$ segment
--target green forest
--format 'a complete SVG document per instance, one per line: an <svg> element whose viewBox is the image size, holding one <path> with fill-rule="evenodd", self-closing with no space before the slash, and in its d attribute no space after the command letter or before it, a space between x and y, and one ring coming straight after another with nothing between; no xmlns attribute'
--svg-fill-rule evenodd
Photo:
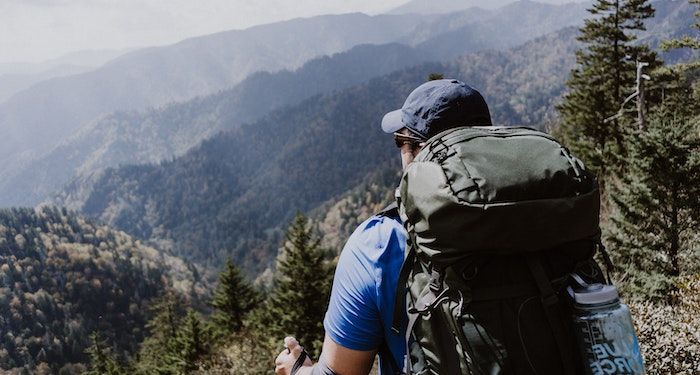
<svg viewBox="0 0 700 375"><path fill-rule="evenodd" d="M157 163L112 167L76 184L70 185L54 202L71 204L78 212L46 205L33 209L0 209L0 372L11 374L112 375L271 374L284 337L293 334L317 359L324 335L323 321L339 251L354 228L393 200L400 173L399 158L390 138L379 134L378 123L386 110L399 107L408 92L431 77L458 77L486 94L495 125L528 125L555 135L598 176L602 194L601 224L611 263L601 258L632 312L649 374L696 374L700 373L700 116L700 0L687 0L696 15L684 34L638 39L656 12L649 0L594 0L581 28L567 28L505 51L491 50L471 53L448 62L421 63L339 90L292 101L262 117L249 110L247 123L228 124L225 111L218 120L222 131L179 157ZM229 100L242 107L246 98L236 91L226 91L187 103L185 112L157 120L162 129L173 123L184 129L214 107L221 110ZM303 82L315 79L310 69L286 84L285 89L298 93ZM115 120L126 124L131 114L120 113ZM387 62L407 51L390 53ZM365 46L364 58L373 51Z"/></svg>
<svg viewBox="0 0 700 375"><path fill-rule="evenodd" d="M0 368L18 374L41 373L80 374L86 369L84 365L90 358L86 350L91 344L89 337L92 332L97 332L109 341L114 355L130 355L150 333L143 328L150 317L147 311L154 299L169 289L195 304L203 293L195 268L177 258L162 253L121 232L99 225L67 211L49 207L38 210L28 209L0 209L0 279L3 285L0 289L0 327L3 335L0 351Z"/></svg>

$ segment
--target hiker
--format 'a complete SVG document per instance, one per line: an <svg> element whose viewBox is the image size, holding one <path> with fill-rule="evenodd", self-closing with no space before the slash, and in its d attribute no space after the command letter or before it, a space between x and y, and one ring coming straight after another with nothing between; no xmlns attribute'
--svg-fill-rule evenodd
<svg viewBox="0 0 700 375"><path fill-rule="evenodd" d="M397 202L361 224L349 239L340 256L325 322L326 337L318 364L313 365L298 342L292 338L285 339L286 350L277 357L277 374L367 374L378 352L381 374L558 375L584 375L586 368L627 369L634 372L611 372L643 374L643 365L628 312L620 305L615 287L603 287L606 281L593 256L598 252L608 260L601 242L599 222L600 197L596 179L568 150L549 135L527 127L492 127L489 111L482 95L458 80L434 80L421 85L410 94L401 109L384 115L382 130L393 134L400 150L404 173L396 195ZM601 310L610 318L599 319Z"/></svg>
<svg viewBox="0 0 700 375"><path fill-rule="evenodd" d="M335 274L329 307L324 322L326 336L318 363L311 367L312 363L307 357L297 374L320 374L365 375L370 371L376 354L380 353L380 374L394 374L396 369L403 366L405 353L404 330L397 334L391 332L392 319L399 273L404 259L407 235L394 205L363 222L349 238L340 256ZM487 104L479 92L459 80L443 79L426 82L415 89L407 98L402 108L388 113L383 118L381 127L384 132L393 134L400 153L402 165L404 169L411 163L427 139L444 130L463 125L491 126L491 118ZM286 338L285 348L276 360L276 374L290 374L293 366L302 353L302 348L294 338Z"/></svg>

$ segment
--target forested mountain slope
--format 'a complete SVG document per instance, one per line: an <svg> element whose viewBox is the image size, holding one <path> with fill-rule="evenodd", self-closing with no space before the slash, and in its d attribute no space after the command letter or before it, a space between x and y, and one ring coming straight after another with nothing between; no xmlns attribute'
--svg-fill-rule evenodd
<svg viewBox="0 0 700 375"><path fill-rule="evenodd" d="M73 179L88 180L102 168L124 164L153 163L180 155L203 140L222 130L236 130L241 124L257 120L272 110L295 104L314 95L344 88L427 60L429 56L407 46L396 44L382 45L362 45L345 52L312 60L297 70L274 73L256 73L233 88L213 95L142 112L117 112L100 118L45 156L29 164L12 176L0 181L0 206L13 204L34 205L57 191L60 187Z"/></svg>
<svg viewBox="0 0 700 375"><path fill-rule="evenodd" d="M278 111L235 132L222 133L180 158L159 165L131 166L108 170L85 195L69 190L64 197L76 203L83 212L142 238L171 241L177 253L198 261L216 264L230 254L251 273L264 268L273 257L278 241L279 228L287 223L296 210L307 211L357 185L368 175L381 168L398 168L398 158L390 138L381 134L377 123L385 112L400 106L406 95L432 72L443 72L446 76L460 78L482 90L491 106L496 124L517 124L542 125L554 101L563 89L563 83L573 62L575 29L568 29L506 52L490 51L468 55L451 63L421 65L372 80L366 84L331 94L314 97L294 107Z"/></svg>
<svg viewBox="0 0 700 375"><path fill-rule="evenodd" d="M660 42L667 39L680 38L687 35L697 35L698 31L692 27L693 21L693 14L694 8L686 1L657 0L652 3L656 11L655 16L651 21L646 24L647 30L640 35L639 43L643 43L648 44L654 48L657 48ZM673 50L663 53L663 59L668 64L672 64L681 61L689 61L700 58L700 52L685 48Z"/></svg>
<svg viewBox="0 0 700 375"><path fill-rule="evenodd" d="M63 374L79 374L80 364L87 361L87 355L84 351L90 344L89 334L97 330L115 345L117 354L126 351L133 352L145 335L144 325L148 318L147 304L167 288L172 288L186 295L196 290L194 269L178 258L166 255L133 239L124 233L113 230L62 210L47 207L37 211L30 209L0 209L0 372L26 366L27 373L35 373L35 366L49 363L53 374L65 366Z"/></svg>
<svg viewBox="0 0 700 375"><path fill-rule="evenodd" d="M504 49L513 47L535 38L569 26L580 26L586 13L586 3L573 3L558 5L523 0L514 2L496 10L487 11L477 8L464 11L445 14L434 20L428 20L410 36L401 40L423 49L437 58L444 59L451 59L468 52L486 49Z"/></svg>

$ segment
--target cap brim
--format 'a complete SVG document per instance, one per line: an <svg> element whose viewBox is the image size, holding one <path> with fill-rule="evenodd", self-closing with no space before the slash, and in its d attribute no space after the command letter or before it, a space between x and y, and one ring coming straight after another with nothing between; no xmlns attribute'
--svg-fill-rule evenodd
<svg viewBox="0 0 700 375"><path fill-rule="evenodd" d="M393 133L399 130L405 126L402 120L402 111L403 110L399 109L385 114L382 120L381 126L382 130L386 133Z"/></svg>

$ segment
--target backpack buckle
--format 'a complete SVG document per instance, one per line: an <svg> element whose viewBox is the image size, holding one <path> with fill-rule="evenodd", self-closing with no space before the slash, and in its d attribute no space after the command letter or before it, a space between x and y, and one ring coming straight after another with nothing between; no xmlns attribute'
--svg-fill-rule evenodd
<svg viewBox="0 0 700 375"><path fill-rule="evenodd" d="M438 271L434 269L431 272L431 276L429 286L431 291L436 292L437 292L443 289L443 279L442 274Z"/></svg>

